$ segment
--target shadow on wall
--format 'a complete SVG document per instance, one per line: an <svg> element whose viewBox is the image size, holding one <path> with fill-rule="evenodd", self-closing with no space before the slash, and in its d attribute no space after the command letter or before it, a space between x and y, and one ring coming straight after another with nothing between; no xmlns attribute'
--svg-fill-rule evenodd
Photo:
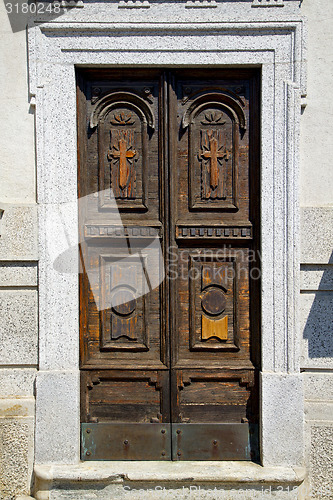
<svg viewBox="0 0 333 500"><path fill-rule="evenodd" d="M306 319L303 334L304 338L308 340L308 356L310 359L317 358L333 358L333 251L328 264L320 265L301 265L302 281L301 289L303 309L302 313Z"/></svg>

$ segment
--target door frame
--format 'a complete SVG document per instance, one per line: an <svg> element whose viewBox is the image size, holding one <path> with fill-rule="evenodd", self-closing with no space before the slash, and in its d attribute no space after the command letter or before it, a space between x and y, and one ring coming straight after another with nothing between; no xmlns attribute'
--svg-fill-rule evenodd
<svg viewBox="0 0 333 500"><path fill-rule="evenodd" d="M260 406L261 463L265 466L301 465L303 460L303 384L300 372L300 335L298 321L299 267L298 144L301 98L305 93L303 20L291 21L272 14L269 21L212 23L148 23L135 26L130 23L121 25L99 22L94 24L73 22L75 12L69 21L29 25L29 76L30 94L36 107L36 148L39 215L39 368L36 384L36 415L35 464L78 464L80 460L79 371L79 324L78 315L79 291L77 274L60 274L53 267L56 257L71 245L77 246L77 167L75 66L103 65L148 66L154 65L180 67L196 66L261 67L261 248L262 256L261 339L262 371L260 377ZM110 47L110 38L114 32L116 36Z"/></svg>

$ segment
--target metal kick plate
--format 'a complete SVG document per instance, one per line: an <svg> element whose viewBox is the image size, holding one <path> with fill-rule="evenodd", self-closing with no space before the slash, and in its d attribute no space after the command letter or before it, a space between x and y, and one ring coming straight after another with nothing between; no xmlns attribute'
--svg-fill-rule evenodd
<svg viewBox="0 0 333 500"><path fill-rule="evenodd" d="M244 423L217 424L209 423L189 423L187 424L172 424L172 448L173 460L256 460L257 440L257 426L250 426Z"/></svg>
<svg viewBox="0 0 333 500"><path fill-rule="evenodd" d="M81 428L81 460L199 460L203 461L216 460L258 460L258 425L242 423L229 423L221 424L205 423L187 424L127 423L122 424L114 423L82 423Z"/></svg>
<svg viewBox="0 0 333 500"><path fill-rule="evenodd" d="M81 460L171 460L171 435L170 424L146 423L126 423L122 424L114 423L81 423Z"/></svg>

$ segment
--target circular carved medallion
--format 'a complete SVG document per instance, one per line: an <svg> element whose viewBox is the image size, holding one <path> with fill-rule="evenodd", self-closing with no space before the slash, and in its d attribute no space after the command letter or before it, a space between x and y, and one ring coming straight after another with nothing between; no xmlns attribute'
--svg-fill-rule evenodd
<svg viewBox="0 0 333 500"><path fill-rule="evenodd" d="M202 298L202 304L203 310L207 313L211 315L216 315L221 314L224 310L226 306L226 298L224 294L220 289L214 287L210 287L204 294Z"/></svg>
<svg viewBox="0 0 333 500"><path fill-rule="evenodd" d="M131 314L135 310L136 304L136 300L132 291L128 289L119 289L113 294L112 299L112 309L118 314L124 316Z"/></svg>

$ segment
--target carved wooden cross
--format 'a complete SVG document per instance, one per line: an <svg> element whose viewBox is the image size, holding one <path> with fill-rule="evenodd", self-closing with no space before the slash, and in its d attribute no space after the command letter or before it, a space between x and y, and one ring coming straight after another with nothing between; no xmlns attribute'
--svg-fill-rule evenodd
<svg viewBox="0 0 333 500"><path fill-rule="evenodd" d="M218 160L224 158L228 159L229 153L224 147L224 152L221 147L219 147L217 138L213 136L213 132L206 132L209 140L209 149L202 151L199 156L199 160L203 158L210 161L210 184L213 189L217 188L218 182Z"/></svg>
<svg viewBox="0 0 333 500"><path fill-rule="evenodd" d="M109 160L110 157L119 159L119 185L121 189L125 189L128 179L129 172L128 169L127 160L133 158L136 154L136 149L128 149L127 140L123 138L118 140L118 148L115 146L113 146L114 150L108 154Z"/></svg>

